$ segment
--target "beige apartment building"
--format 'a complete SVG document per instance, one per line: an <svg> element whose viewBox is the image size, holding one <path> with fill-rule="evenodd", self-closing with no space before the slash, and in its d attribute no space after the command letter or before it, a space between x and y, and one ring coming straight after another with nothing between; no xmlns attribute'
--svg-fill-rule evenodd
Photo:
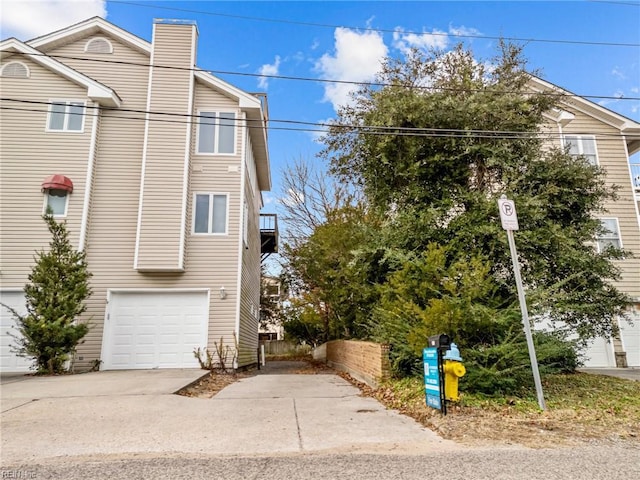
<svg viewBox="0 0 640 480"><path fill-rule="evenodd" d="M87 369L101 362L101 369L185 368L199 366L193 351L221 342L235 350L227 360L240 368L257 362L261 256L277 247L277 228L274 217L267 229L260 229L261 192L270 190L271 183L267 139L267 107L265 95L249 94L196 67L198 29L193 22L155 20L151 44L100 18L93 18L27 42L10 39L0 42L0 87L2 91L0 186L0 302L24 309L23 288L32 267L34 252L47 247L50 237L41 216L49 205L57 218L66 221L73 245L86 252L93 290L84 319L92 328L73 359L75 370ZM1 371L26 371L30 364L10 351L12 316L2 307Z"/></svg>
<svg viewBox="0 0 640 480"><path fill-rule="evenodd" d="M572 155L583 155L592 163L604 169L608 184L618 186L618 198L605 204L606 212L598 215L607 233L594 241L599 250L609 245L625 249L634 255L616 263L622 271L622 279L615 285L622 291L631 296L635 304L629 313L632 323L619 319L620 336L613 338L596 338L585 353L585 365L591 367L640 366L640 169L630 163L630 156L640 151L640 124L586 99L575 95L541 79L533 77L530 84L535 91L567 94L562 103L562 108L547 114L548 128L552 138L557 138L558 146L567 147Z"/></svg>

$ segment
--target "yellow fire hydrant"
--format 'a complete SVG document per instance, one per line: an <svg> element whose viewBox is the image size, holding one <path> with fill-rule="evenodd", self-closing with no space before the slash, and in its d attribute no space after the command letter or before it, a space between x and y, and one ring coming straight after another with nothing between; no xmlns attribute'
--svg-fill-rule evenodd
<svg viewBox="0 0 640 480"><path fill-rule="evenodd" d="M459 378L465 375L466 371L461 358L459 350L455 343L451 343L451 349L447 351L443 358L444 362L445 386L445 396L446 400L458 402L459 398L459 393L458 388Z"/></svg>

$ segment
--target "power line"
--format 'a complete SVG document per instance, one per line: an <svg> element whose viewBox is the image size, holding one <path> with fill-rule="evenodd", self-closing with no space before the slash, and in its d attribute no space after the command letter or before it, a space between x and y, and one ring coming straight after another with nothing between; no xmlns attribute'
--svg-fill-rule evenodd
<svg viewBox="0 0 640 480"><path fill-rule="evenodd" d="M111 3L136 6L147 8L151 8L214 16L271 23L275 23L335 29L342 28L371 32L388 33L398 33L398 30L366 27L352 27L341 25L310 22L248 16L179 8L150 5L124 1L112 0ZM635 43L601 42L572 40L546 39L494 36L475 34L477 35L459 33L423 32L408 30L399 33L406 33L420 35L424 34L435 36L450 36L460 38L503 40L525 42L549 43L625 47L640 47L640 44Z"/></svg>
<svg viewBox="0 0 640 480"><path fill-rule="evenodd" d="M601 0L588 0L589 2L594 3L614 4L618 5L622 5L640 7L640 2L627 2L621 1ZM116 2L114 3L118 3L120 2Z"/></svg>
<svg viewBox="0 0 640 480"><path fill-rule="evenodd" d="M326 128L340 128L360 131L365 134L399 136L440 137L501 139L518 139L549 138L562 139L563 135L546 133L497 130L452 129L409 127L356 125L316 122L318 123L292 120L270 120L270 122L300 125L317 128L266 127L267 130L320 133L326 133ZM102 110L104 118L115 118L126 120L147 121L180 124L192 124L191 119L206 120L197 123L209 125L222 125L218 120L235 121L237 126L244 128L263 128L262 125L250 125L256 121L248 120L246 125L239 124L243 119L224 117L220 117L212 121L211 117L200 115L128 109L116 109L94 106L83 106L89 110ZM24 104L45 105L49 106L56 103L7 98L0 98L0 100ZM0 106L4 110L40 113L48 113L49 109L23 108ZM630 137L628 135L600 133L595 136L601 140L617 140ZM168 118L157 118L142 116L104 115L104 113L118 113L122 112L163 116ZM81 115L89 117L100 116L100 113L87 113L65 112L70 115ZM580 133L572 132L571 135L586 135L591 133Z"/></svg>
<svg viewBox="0 0 640 480"><path fill-rule="evenodd" d="M72 60L102 63L158 68L163 69L209 73L213 75L229 75L299 81L305 81L321 83L342 84L375 87L406 87L406 85L392 83L323 79L317 78L238 72L174 66L168 65L154 65L146 63L131 62L119 60L93 59L82 57L24 52L11 52L16 55L29 56L41 56L56 59ZM640 97L596 95L581 95L570 93L546 92L537 92L538 95L567 98L571 97L592 99L630 101L640 100ZM467 89L414 85L410 88L434 91L442 91L458 93L475 93L486 92L481 89ZM502 91L500 92L490 92L496 94L524 94L519 91Z"/></svg>

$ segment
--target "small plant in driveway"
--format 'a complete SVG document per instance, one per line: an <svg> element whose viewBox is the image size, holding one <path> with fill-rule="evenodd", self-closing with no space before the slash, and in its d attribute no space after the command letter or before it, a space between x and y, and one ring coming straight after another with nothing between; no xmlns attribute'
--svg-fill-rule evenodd
<svg viewBox="0 0 640 480"><path fill-rule="evenodd" d="M194 356L198 361L200 365L201 369L208 370L214 370L215 366L213 360L213 354L205 347L203 350L200 346L193 350Z"/></svg>
<svg viewBox="0 0 640 480"><path fill-rule="evenodd" d="M52 236L48 251L39 251L35 257L36 263L28 277L28 281L24 289L26 300L26 314L21 315L15 309L2 305L14 314L20 335L12 335L18 344L15 350L18 355L34 359L35 367L39 373L55 374L64 372L66 363L87 333L89 328L86 323L77 322L78 317L86 311L85 300L92 294L89 282L91 275L87 268L85 253L75 250L70 243L65 221L58 223L51 214L47 213L43 217Z"/></svg>
<svg viewBox="0 0 640 480"><path fill-rule="evenodd" d="M202 369L214 371L213 370L218 369L226 374L229 362L229 358L231 355L231 360L232 368L235 368L236 361L238 357L238 342L235 332L233 333L234 343L234 347L224 344L224 337L220 337L219 343L214 343L214 348L216 360L214 360L214 353L205 348L198 347L193 350L194 356L198 361Z"/></svg>

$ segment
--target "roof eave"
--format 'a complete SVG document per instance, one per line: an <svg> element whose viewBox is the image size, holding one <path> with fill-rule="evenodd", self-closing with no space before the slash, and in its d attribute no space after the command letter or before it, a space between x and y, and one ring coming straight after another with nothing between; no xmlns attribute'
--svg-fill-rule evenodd
<svg viewBox="0 0 640 480"><path fill-rule="evenodd" d="M262 110L250 109L243 109L247 114L249 134L253 148L258 180L258 186L261 191L270 191L272 186L271 179L270 164L268 148L267 132L266 125L262 116ZM260 125L260 129L255 127L256 124Z"/></svg>
<svg viewBox="0 0 640 480"><path fill-rule="evenodd" d="M87 88L87 95L90 99L99 103L104 106L119 107L121 103L121 100L115 91L58 61L50 57L44 56L36 49L14 38L10 38L0 43L0 52L6 55L17 54L26 54L30 60L56 73L72 82Z"/></svg>
<svg viewBox="0 0 640 480"><path fill-rule="evenodd" d="M580 105L581 107L589 112L593 117L622 130L631 127L640 128L640 123L606 108L592 101L573 93L554 84L533 75L530 75L531 80L530 85L532 84L538 91L551 90L571 96L570 101L564 100L561 102L570 105L572 101Z"/></svg>
<svg viewBox="0 0 640 480"><path fill-rule="evenodd" d="M44 49L53 48L57 45L64 42L68 39L94 30L100 30L120 39L124 43L136 50L147 55L151 55L151 44L139 37L128 32L100 17L93 17L86 20L62 29L30 40L26 42L28 45L38 49Z"/></svg>

